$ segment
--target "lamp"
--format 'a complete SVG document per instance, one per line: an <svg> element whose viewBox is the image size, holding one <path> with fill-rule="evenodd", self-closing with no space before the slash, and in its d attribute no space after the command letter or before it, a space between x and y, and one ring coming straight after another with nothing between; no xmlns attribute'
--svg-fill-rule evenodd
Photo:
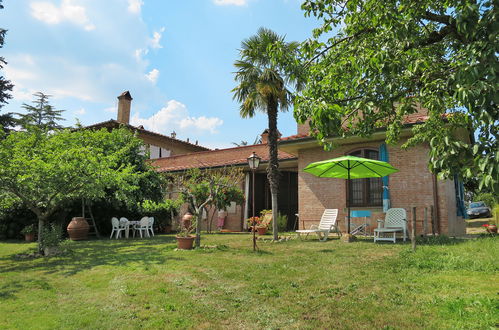
<svg viewBox="0 0 499 330"><path fill-rule="evenodd" d="M248 160L248 164L251 170L254 171L258 168L261 158L257 156L255 152L254 152L246 159Z"/></svg>
<svg viewBox="0 0 499 330"><path fill-rule="evenodd" d="M257 156L255 152L254 152L247 158L249 167L252 172L252 221L253 243L253 250L256 251L256 233L255 212L255 173L257 168L258 168L261 158Z"/></svg>

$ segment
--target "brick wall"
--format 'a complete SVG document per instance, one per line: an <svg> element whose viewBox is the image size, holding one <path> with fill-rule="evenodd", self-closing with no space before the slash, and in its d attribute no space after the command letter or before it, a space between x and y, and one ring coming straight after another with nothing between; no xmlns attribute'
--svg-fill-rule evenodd
<svg viewBox="0 0 499 330"><path fill-rule="evenodd" d="M338 147L331 152L326 152L320 147L300 150L298 159L299 187L299 202L300 228L308 228L312 224L317 224L325 208L339 208L339 213L338 219L341 231L346 232L346 180L333 178L319 178L307 173L303 172L303 168L312 162L338 157L347 154L355 149L371 147L378 150L382 140L367 143L344 145ZM431 228L431 219L429 213L429 207L434 204L433 176L428 169L428 146L418 146L405 151L400 148L401 143L396 146L388 146L389 162L400 171L389 176L389 185L391 201L391 207L402 208L406 209L409 223L412 219L412 206L416 207L417 233L423 233L424 208L428 206L428 218L429 228ZM459 235L464 234L463 229L464 220L456 217L454 190L452 181L438 181L438 209L440 216L440 233L444 234ZM372 211L371 224L371 230L377 227L376 219L384 219L382 207L360 208L355 206L354 210L367 209Z"/></svg>

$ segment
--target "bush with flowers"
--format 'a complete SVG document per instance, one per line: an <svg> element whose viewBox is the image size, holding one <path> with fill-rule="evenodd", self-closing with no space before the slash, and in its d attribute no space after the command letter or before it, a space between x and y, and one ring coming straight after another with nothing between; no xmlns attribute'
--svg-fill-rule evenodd
<svg viewBox="0 0 499 330"><path fill-rule="evenodd" d="M265 217L265 215L273 213L272 212L272 210L263 210L260 212L260 216L251 217L247 219L246 220L248 224L248 228L252 229L253 224L253 220L254 220L256 229L257 228L269 228L269 227L271 223L271 218Z"/></svg>

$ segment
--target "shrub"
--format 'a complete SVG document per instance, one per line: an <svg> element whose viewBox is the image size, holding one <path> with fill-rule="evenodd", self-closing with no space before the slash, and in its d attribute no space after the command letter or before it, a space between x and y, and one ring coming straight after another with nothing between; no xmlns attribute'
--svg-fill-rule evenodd
<svg viewBox="0 0 499 330"><path fill-rule="evenodd" d="M496 204L493 209L493 218L489 221L499 226L499 204Z"/></svg>
<svg viewBox="0 0 499 330"><path fill-rule="evenodd" d="M278 212L278 217L277 221L278 229L279 232L286 231L287 229L288 218L287 215L283 215L279 213Z"/></svg>
<svg viewBox="0 0 499 330"><path fill-rule="evenodd" d="M491 193L480 193L476 195L475 196L474 201L483 201L488 207L492 208L498 201L496 196L495 196Z"/></svg>
<svg viewBox="0 0 499 330"><path fill-rule="evenodd" d="M43 233L41 239L41 246L42 248L49 247L55 247L59 246L62 241L62 232L61 227L55 224L51 224L50 226L45 226L43 230Z"/></svg>
<svg viewBox="0 0 499 330"><path fill-rule="evenodd" d="M29 234L33 234L37 232L37 228L35 224L31 224L27 226L26 226L21 230L21 234L25 235Z"/></svg>

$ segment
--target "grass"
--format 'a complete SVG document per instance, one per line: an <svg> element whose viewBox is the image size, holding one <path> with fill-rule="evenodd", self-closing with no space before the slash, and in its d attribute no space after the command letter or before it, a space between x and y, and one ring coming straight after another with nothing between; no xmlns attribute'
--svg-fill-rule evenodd
<svg viewBox="0 0 499 330"><path fill-rule="evenodd" d="M102 240L67 243L68 252L62 256L29 260L16 260L15 254L28 252L36 246L32 243L0 242L0 328L72 329L89 328L93 329L178 328L225 329L286 328L314 329L319 328L466 328L483 329L494 328L499 323L498 276L499 265L497 259L498 239L490 237L468 240L428 240L412 254L409 244L375 244L369 239L347 244L334 239L327 242L293 240L280 243L260 242L261 252L252 253L250 235L222 234L204 236L203 244L218 247L189 251L175 251L174 236L157 236L151 239L135 240Z"/></svg>

